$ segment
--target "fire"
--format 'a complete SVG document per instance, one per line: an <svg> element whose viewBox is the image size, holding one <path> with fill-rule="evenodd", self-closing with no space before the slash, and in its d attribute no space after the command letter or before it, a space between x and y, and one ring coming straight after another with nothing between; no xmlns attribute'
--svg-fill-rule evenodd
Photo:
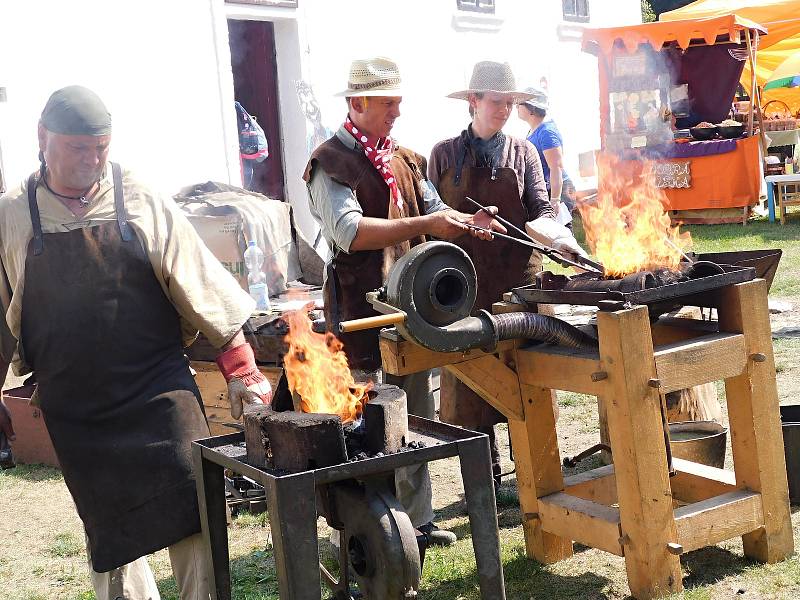
<svg viewBox="0 0 800 600"><path fill-rule="evenodd" d="M338 414L344 423L356 420L360 415L369 390L373 384L357 384L352 377L342 343L332 333L320 334L313 332L311 322L308 317L306 308L299 310L286 312L282 316L289 326L289 332L284 340L289 344L289 350L283 360L289 389L300 396L302 412L315 413Z"/></svg>
<svg viewBox="0 0 800 600"><path fill-rule="evenodd" d="M672 226L669 215L665 212L666 198L664 191L656 187L650 174L650 164L644 163L640 173L626 172L621 163L615 159L601 156L598 165L599 170L598 195L596 202L586 202L579 206L587 241L593 253L605 267L607 276L620 277L640 271L664 268L676 270L681 260L682 250L690 244L691 238L689 232L681 233L677 226Z"/></svg>

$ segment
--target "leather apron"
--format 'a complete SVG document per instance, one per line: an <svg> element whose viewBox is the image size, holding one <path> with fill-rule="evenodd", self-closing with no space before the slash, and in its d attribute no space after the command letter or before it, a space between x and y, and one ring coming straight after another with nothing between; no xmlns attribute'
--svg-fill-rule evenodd
<svg viewBox="0 0 800 600"><path fill-rule="evenodd" d="M184 355L178 314L160 287L143 247L127 220L119 165L112 164L117 221L66 232L43 234L36 197L37 178L32 175L27 185L33 235L26 256L20 349L23 359L36 373L41 409L66 481L87 532L94 571L109 571L201 531L189 442L209 435L199 393Z"/></svg>
<svg viewBox="0 0 800 600"><path fill-rule="evenodd" d="M491 168L465 167L457 178L455 168L449 168L441 176L438 190L444 202L454 209L469 213L474 212L474 208L464 197L470 196L482 204L497 206L501 216L523 229L529 217L520 196L516 171L510 168L496 168L494 179ZM484 241L471 236L462 236L453 242L467 252L476 267L478 289L473 314L482 309L490 311L493 303L502 300L502 294L525 283L532 252L528 247L496 237L491 241ZM500 413L469 388L444 369L441 375L440 408L440 420L468 428L490 425L506 420Z"/></svg>

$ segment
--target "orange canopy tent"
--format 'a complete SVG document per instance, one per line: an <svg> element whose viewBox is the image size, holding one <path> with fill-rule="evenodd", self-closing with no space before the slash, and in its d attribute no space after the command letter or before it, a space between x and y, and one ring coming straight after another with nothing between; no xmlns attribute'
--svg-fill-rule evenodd
<svg viewBox="0 0 800 600"><path fill-rule="evenodd" d="M611 130L610 81L613 77L615 57L625 53L634 54L644 43L657 52L677 47L683 52L701 46L713 46L717 44L734 45L739 49L756 36L767 34L766 28L740 14L727 14L705 18L647 23L621 27L584 30L583 50L599 56L601 138L605 144L606 136ZM701 155L691 158L691 187L680 189L665 189L671 211L689 211L748 207L758 202L760 187L760 162L758 137L737 140L735 151L717 154ZM624 160L616 164L615 168L629 170L632 175L641 171L641 160ZM661 162L681 162L665 157ZM738 77L738 71L733 74L733 87ZM717 106L723 113L728 110L724 107ZM736 220L741 220L739 209ZM714 218L718 222L727 219Z"/></svg>
<svg viewBox="0 0 800 600"><path fill-rule="evenodd" d="M759 39L756 66L756 82L762 88L774 70L791 55L800 52L800 2L796 0L699 0L683 7L660 15L660 22L673 22L681 20L715 17L731 13L756 22L764 26L768 31L768 35ZM778 100L785 102L793 112L800 110L800 90L782 88L763 92L763 101ZM748 64L743 72L741 80L746 90L750 88L750 70Z"/></svg>

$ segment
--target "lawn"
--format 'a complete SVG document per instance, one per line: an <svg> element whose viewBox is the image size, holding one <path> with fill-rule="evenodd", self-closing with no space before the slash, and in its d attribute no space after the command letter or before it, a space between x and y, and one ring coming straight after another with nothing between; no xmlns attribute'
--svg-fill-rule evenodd
<svg viewBox="0 0 800 600"><path fill-rule="evenodd" d="M0 473L0 538L5 549L0 554L0 598L12 600L87 600L94 598L86 571L81 527L59 471L39 466L22 466ZM563 598L589 599L620 599L628 597L623 558L576 545L573 558L545 567L526 558L513 476L506 479L499 499L502 554L508 598L517 600ZM796 556L775 565L760 565L743 558L741 542L734 540L682 556L685 592L675 597L696 600L727 598L800 598L800 561ZM461 539L451 548L428 550L419 598L429 600L478 599L479 595L468 523L464 510L460 477L454 459L431 464L435 504L440 524L455 531ZM738 225L690 227L696 252L780 248L785 252L770 296L800 305L800 225L795 221L785 226L754 220L744 227ZM267 544L268 523L264 516L246 515L236 518L229 531L235 599L262 600L278 597L272 550ZM779 391L781 403L800 402L800 367L796 360L800 346L800 312L796 309L772 317ZM563 455L574 454L597 441L597 412L594 397L560 393L559 441ZM165 550L149 558L164 600L178 599ZM320 538L325 560L330 564L332 557L325 541L328 532L320 521ZM793 506L794 537L800 540L800 512ZM504 450L504 468L514 468Z"/></svg>

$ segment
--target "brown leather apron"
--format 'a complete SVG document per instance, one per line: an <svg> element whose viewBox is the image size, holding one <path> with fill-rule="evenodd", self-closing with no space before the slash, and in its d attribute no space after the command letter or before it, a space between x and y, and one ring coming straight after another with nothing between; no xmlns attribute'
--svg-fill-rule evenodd
<svg viewBox="0 0 800 600"><path fill-rule="evenodd" d="M516 172L510 168L496 168L494 179L491 168L464 167L457 183L456 168L449 168L442 174L439 185L439 194L447 205L464 212L473 213L475 208L464 198L469 196L484 205L498 206L500 215L522 229L529 218L520 196ZM493 303L501 300L503 293L526 283L526 273L532 257L531 250L522 245L498 238L488 242L469 236L461 236L454 243L466 251L475 265L477 277L478 289L474 312L482 309L490 311ZM441 375L440 408L440 420L469 428L490 425L506 420L501 414L450 373L443 371Z"/></svg>
<svg viewBox="0 0 800 600"><path fill-rule="evenodd" d="M119 166L113 165L117 222L43 235L36 198L37 179L32 175L27 186L33 233L26 257L20 348L23 358L36 374L41 407L66 481L88 535L94 570L106 572L201 531L190 449L191 440L209 436L198 390L183 352L179 316L159 285L142 245L127 221Z"/></svg>

